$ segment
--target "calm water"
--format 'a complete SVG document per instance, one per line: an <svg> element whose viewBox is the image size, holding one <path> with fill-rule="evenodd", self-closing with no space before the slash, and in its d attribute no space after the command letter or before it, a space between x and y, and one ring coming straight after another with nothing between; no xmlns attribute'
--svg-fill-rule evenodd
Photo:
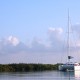
<svg viewBox="0 0 80 80"><path fill-rule="evenodd" d="M15 73L0 73L0 80L80 80L80 72L75 72L77 73L72 72L68 73L70 72L66 72L52 71L46 71L42 72L29 72L17 73L13 72Z"/></svg>

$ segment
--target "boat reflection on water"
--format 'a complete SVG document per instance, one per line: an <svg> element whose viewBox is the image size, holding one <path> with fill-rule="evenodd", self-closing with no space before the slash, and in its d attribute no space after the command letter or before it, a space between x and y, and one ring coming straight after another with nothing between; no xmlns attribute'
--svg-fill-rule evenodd
<svg viewBox="0 0 80 80"><path fill-rule="evenodd" d="M80 80L80 71L75 71L74 74L76 80Z"/></svg>
<svg viewBox="0 0 80 80"><path fill-rule="evenodd" d="M80 71L68 71L66 72L61 72L61 75L65 77L63 78L67 78L69 80L80 80Z"/></svg>

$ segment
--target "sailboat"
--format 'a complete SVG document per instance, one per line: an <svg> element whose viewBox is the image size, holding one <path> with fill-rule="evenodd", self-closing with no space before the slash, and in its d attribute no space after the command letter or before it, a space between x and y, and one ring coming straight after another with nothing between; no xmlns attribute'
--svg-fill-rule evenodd
<svg viewBox="0 0 80 80"><path fill-rule="evenodd" d="M80 64L76 62L75 63L71 62L66 62L68 63L60 64L58 67L58 69L61 71L80 71ZM70 57L72 56L67 56Z"/></svg>
<svg viewBox="0 0 80 80"><path fill-rule="evenodd" d="M68 50L67 48L68 52L67 50L68 57L67 55L68 62L66 63L59 64L58 69L61 71L80 71L80 64L76 62L72 63L74 62L70 62L70 60L74 57L70 56L70 50L69 52L70 48L69 50L70 46L69 41L70 34L70 30L69 29L70 29L69 24L69 12L68 10L68 38L67 36L68 40L67 38Z"/></svg>

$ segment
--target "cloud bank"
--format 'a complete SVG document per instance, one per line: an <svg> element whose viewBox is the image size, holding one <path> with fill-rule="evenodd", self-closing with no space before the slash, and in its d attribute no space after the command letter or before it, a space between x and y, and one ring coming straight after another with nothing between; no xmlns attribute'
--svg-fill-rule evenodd
<svg viewBox="0 0 80 80"><path fill-rule="evenodd" d="M66 58L67 54L67 45L63 39L64 34L63 33L64 30L61 28L49 28L48 31L48 40L45 45L43 42L44 41L39 40L41 39L34 38L30 45L27 45L19 40L17 37L12 36L6 37L8 38L2 39L0 41L0 63L18 63L22 62L27 63L57 63L61 61L62 55L65 58ZM79 54L78 54L80 51L80 39L77 38L76 42L75 43L76 46L73 46L73 45L71 42L72 47L71 45L70 48L70 53L74 56L78 55L79 57ZM80 32L80 28L78 25L77 27L73 26L73 31L78 33L76 34L79 35L80 35L79 30ZM63 60L66 61L65 59Z"/></svg>

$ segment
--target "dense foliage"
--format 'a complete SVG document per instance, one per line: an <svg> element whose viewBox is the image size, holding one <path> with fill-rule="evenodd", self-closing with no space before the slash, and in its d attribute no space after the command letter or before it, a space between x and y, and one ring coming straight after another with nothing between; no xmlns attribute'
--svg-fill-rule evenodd
<svg viewBox="0 0 80 80"><path fill-rule="evenodd" d="M21 63L17 64L3 64L5 65L1 64L0 65L0 72L23 72L34 71L38 71L51 70L57 70L58 65L57 64L53 65L49 64L28 64Z"/></svg>

